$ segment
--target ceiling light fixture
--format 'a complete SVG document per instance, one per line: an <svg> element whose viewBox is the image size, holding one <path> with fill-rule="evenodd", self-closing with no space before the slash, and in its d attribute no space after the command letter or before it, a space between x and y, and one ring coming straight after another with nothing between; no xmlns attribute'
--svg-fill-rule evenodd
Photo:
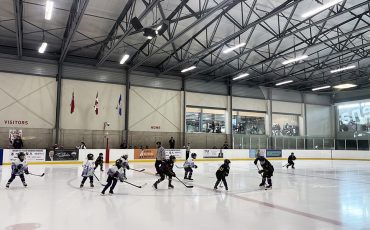
<svg viewBox="0 0 370 230"><path fill-rule="evenodd" d="M224 50L223 53L225 53L225 54L230 52L241 47L245 46L247 44L245 43L241 43L237 45Z"/></svg>
<svg viewBox="0 0 370 230"><path fill-rule="evenodd" d="M292 80L287 80L289 81L284 81L276 84L276 86L279 86L291 83L294 81Z"/></svg>
<svg viewBox="0 0 370 230"><path fill-rule="evenodd" d="M246 77L250 75L247 73L243 73L245 74L242 74L232 79L233 80L238 80Z"/></svg>
<svg viewBox="0 0 370 230"><path fill-rule="evenodd" d="M342 84L334 86L334 88L339 89L345 89L357 87L357 85L349 83L345 83L347 84Z"/></svg>
<svg viewBox="0 0 370 230"><path fill-rule="evenodd" d="M352 65L345 67L334 70L331 70L330 73L335 73L340 72L351 69L356 68L356 65Z"/></svg>
<svg viewBox="0 0 370 230"><path fill-rule="evenodd" d="M45 11L45 18L46 20L50 20L52 16L52 14L54 3L53 1L48 1L46 2Z"/></svg>
<svg viewBox="0 0 370 230"><path fill-rule="evenodd" d="M309 55L304 55L291 59L286 60L281 63L284 65L285 65L295 62L299 62L297 61L303 60L309 57L307 56Z"/></svg>
<svg viewBox="0 0 370 230"><path fill-rule="evenodd" d="M322 5L319 7L317 7L317 8L303 14L301 17L305 18L310 17L314 15L315 15L320 12L337 4L338 4L344 0L334 0L332 1Z"/></svg>
<svg viewBox="0 0 370 230"><path fill-rule="evenodd" d="M40 53L44 53L46 49L47 45L46 41L45 43L44 41L39 48L38 51Z"/></svg>
<svg viewBox="0 0 370 230"><path fill-rule="evenodd" d="M196 68L196 66L191 66L182 70L181 71L182 73L187 72Z"/></svg>
<svg viewBox="0 0 370 230"><path fill-rule="evenodd" d="M125 63L129 58L129 56L130 55L127 54L123 55L123 56L120 62L121 65Z"/></svg>
<svg viewBox="0 0 370 230"><path fill-rule="evenodd" d="M313 88L312 91L317 91L325 89L331 88L331 86L323 86L321 87Z"/></svg>

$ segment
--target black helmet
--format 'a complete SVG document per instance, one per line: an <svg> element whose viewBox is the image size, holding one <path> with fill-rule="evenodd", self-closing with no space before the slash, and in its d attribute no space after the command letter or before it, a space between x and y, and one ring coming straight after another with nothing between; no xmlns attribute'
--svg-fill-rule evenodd
<svg viewBox="0 0 370 230"><path fill-rule="evenodd" d="M89 160L93 160L94 156L92 153L89 153L87 156L88 161Z"/></svg>
<svg viewBox="0 0 370 230"><path fill-rule="evenodd" d="M18 158L22 161L25 159L25 153L23 152L19 152L18 154Z"/></svg>
<svg viewBox="0 0 370 230"><path fill-rule="evenodd" d="M224 162L224 164L230 164L232 162L228 159L225 159Z"/></svg>
<svg viewBox="0 0 370 230"><path fill-rule="evenodd" d="M192 153L191 156L193 159L196 159L197 155L196 153Z"/></svg>
<svg viewBox="0 0 370 230"><path fill-rule="evenodd" d="M103 156L103 153L99 153L99 156Z"/></svg>
<svg viewBox="0 0 370 230"><path fill-rule="evenodd" d="M168 158L173 162L175 162L176 158L174 155L172 155Z"/></svg>
<svg viewBox="0 0 370 230"><path fill-rule="evenodd" d="M127 154L126 154L122 156L123 159L127 160L128 156Z"/></svg>
<svg viewBox="0 0 370 230"><path fill-rule="evenodd" d="M115 165L119 168L121 168L123 164L122 160L119 159L115 161Z"/></svg>

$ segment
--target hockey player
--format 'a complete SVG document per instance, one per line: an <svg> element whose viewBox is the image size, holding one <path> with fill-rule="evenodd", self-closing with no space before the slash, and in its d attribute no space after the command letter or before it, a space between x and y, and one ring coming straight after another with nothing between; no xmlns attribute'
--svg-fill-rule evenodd
<svg viewBox="0 0 370 230"><path fill-rule="evenodd" d="M262 174L262 181L259 186L262 187L266 187L264 188L267 189L271 189L272 187L272 181L271 177L273 176L274 168L272 164L263 156L260 156L255 159L254 163L256 166L258 161L260 161L261 166L263 168L257 173ZM266 180L267 177L267 181L268 185L266 186L265 186Z"/></svg>
<svg viewBox="0 0 370 230"><path fill-rule="evenodd" d="M227 186L226 176L228 176L230 169L230 168L229 164L231 163L229 159L225 159L224 161L224 165L223 163L216 172L216 176L217 180L214 186L214 189L217 190L217 187L221 181L222 179L223 184L224 184L226 192L228 189L228 184Z"/></svg>
<svg viewBox="0 0 370 230"><path fill-rule="evenodd" d="M99 153L99 155L96 160L95 162L95 166L94 170L98 168L98 166L100 166L100 170L103 171L104 171L103 168L103 153Z"/></svg>
<svg viewBox="0 0 370 230"><path fill-rule="evenodd" d="M160 164L159 171L160 179L157 180L153 185L154 188L157 189L158 184L164 180L166 175L167 176L169 181L168 184L168 188L171 189L175 188L174 187L172 184L172 177L176 177L176 175L173 171L173 167L176 160L176 157L172 155L169 157L170 158L165 160Z"/></svg>
<svg viewBox="0 0 370 230"><path fill-rule="evenodd" d="M123 179L126 180L127 180L126 173L126 169L129 170L130 170L128 159L128 155L126 154L122 156L121 156L120 160L122 161L123 173Z"/></svg>
<svg viewBox="0 0 370 230"><path fill-rule="evenodd" d="M184 168L185 172L184 179L191 180L191 181L193 180L192 178L193 168L197 168L197 165L195 165L194 160L196 159L197 155L196 153L192 153L190 157L184 162Z"/></svg>
<svg viewBox="0 0 370 230"><path fill-rule="evenodd" d="M15 159L12 163L11 167L12 171L11 176L6 185L6 188L10 188L9 187L12 182L16 177L17 176L19 176L22 182L24 187L27 187L27 185L25 181L25 177L24 174L29 174L27 163L25 159L25 154L22 152L21 151L18 155L18 159Z"/></svg>
<svg viewBox="0 0 370 230"><path fill-rule="evenodd" d="M105 195L105 192L110 186L109 195L113 195L114 193L113 191L117 183L118 179L122 182L123 180L123 163L120 159L116 160L115 165L108 169L107 175L108 173L107 184L104 188L101 193L101 195Z"/></svg>
<svg viewBox="0 0 370 230"><path fill-rule="evenodd" d="M296 160L296 156L295 158L293 151L290 156L288 158L288 164L286 166L288 169L290 165L291 166L292 166L293 169L295 169L294 165L294 163L295 165L294 160Z"/></svg>
<svg viewBox="0 0 370 230"><path fill-rule="evenodd" d="M83 178L81 182L80 187L81 189L84 185L85 181L86 181L88 177L90 181L90 187L94 187L93 181L94 169L94 155L91 153L90 152L87 156L87 160L85 161L84 162L82 166L83 168L82 175L81 175Z"/></svg>

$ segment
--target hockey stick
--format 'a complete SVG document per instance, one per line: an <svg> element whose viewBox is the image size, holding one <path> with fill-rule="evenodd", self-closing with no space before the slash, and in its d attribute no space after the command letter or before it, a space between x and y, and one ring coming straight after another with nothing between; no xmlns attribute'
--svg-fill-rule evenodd
<svg viewBox="0 0 370 230"><path fill-rule="evenodd" d="M283 167L282 165L283 168L287 166L289 163L285 164Z"/></svg>
<svg viewBox="0 0 370 230"><path fill-rule="evenodd" d="M176 168L183 169L185 167L183 167L176 165L175 164Z"/></svg>
<svg viewBox="0 0 370 230"><path fill-rule="evenodd" d="M138 188L142 188L146 186L147 184L146 182L145 184L138 186L140 185L136 185L131 183L124 180L120 182L126 183L130 185Z"/></svg>
<svg viewBox="0 0 370 230"><path fill-rule="evenodd" d="M94 174L96 173L93 174L97 180L101 185L102 186L106 186L106 184L101 183L97 176Z"/></svg>
<svg viewBox="0 0 370 230"><path fill-rule="evenodd" d="M192 188L195 186L191 185L187 185L181 180L176 176L174 177L186 187L188 188Z"/></svg>
<svg viewBox="0 0 370 230"><path fill-rule="evenodd" d="M131 168L130 169L130 170L137 171L137 172L141 172L145 171L145 169L141 169L139 170Z"/></svg>
<svg viewBox="0 0 370 230"><path fill-rule="evenodd" d="M30 173L29 174L29 175L38 176L38 177L42 177L46 174L44 173L41 174L41 175Z"/></svg>

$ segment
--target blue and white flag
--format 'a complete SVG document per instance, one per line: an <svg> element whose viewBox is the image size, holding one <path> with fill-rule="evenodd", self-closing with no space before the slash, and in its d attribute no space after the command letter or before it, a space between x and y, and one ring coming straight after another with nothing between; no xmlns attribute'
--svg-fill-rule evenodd
<svg viewBox="0 0 370 230"><path fill-rule="evenodd" d="M121 93L118 101L118 104L116 108L118 111L118 113L121 117L122 113L122 98Z"/></svg>

